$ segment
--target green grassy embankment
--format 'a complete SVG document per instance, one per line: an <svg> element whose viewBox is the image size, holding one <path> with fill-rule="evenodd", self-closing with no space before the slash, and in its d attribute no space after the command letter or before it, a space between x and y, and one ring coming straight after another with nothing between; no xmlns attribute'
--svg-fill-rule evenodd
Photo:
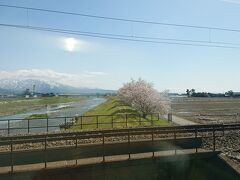
<svg viewBox="0 0 240 180"><path fill-rule="evenodd" d="M121 128L126 127L147 126L151 125L151 117L150 115L145 118L142 118L136 110L131 107L127 105L116 97L111 97L107 99L107 101L94 108L83 114L82 120L82 124L81 121L81 117L78 118L75 125L78 125L76 126L72 126L70 130L88 129L93 129L100 128L104 129L111 128ZM153 121L153 125L169 125L168 121L163 119L158 119L158 117L154 116L152 116ZM126 121L126 114L127 116L127 124ZM97 128L97 122L99 123ZM98 117L95 116L98 115ZM113 120L113 125L112 123Z"/></svg>

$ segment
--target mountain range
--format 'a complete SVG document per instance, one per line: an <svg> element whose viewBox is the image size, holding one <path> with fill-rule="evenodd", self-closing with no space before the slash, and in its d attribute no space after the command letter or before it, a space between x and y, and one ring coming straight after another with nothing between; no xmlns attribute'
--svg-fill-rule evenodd
<svg viewBox="0 0 240 180"><path fill-rule="evenodd" d="M50 93L69 94L94 94L98 93L102 94L109 93L115 93L115 91L96 88L81 87L79 88L61 84L54 82L49 82L41 80L35 79L26 79L22 80L14 79L1 79L0 82L0 94L22 94L24 93L26 89L28 89L33 92L33 86L35 86L35 90L34 91L38 93Z"/></svg>

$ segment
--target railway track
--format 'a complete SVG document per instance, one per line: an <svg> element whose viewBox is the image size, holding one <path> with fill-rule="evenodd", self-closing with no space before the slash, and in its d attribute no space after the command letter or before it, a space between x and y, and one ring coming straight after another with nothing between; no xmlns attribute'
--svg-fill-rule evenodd
<svg viewBox="0 0 240 180"><path fill-rule="evenodd" d="M200 125L177 126L155 127L144 127L119 129L97 130L88 131L51 133L16 135L8 135L0 137L0 167L10 166L12 172L14 166L44 163L46 168L48 162L83 159L88 158L102 157L104 162L106 156L128 155L130 159L131 154L152 153L153 157L156 152L175 150L175 154L179 150L194 150L198 153L198 149L203 149L203 137L210 137L213 146L208 151L218 151L215 147L215 140L217 137L224 136L225 133L232 132L236 130L240 130L240 123L233 124L222 124Z"/></svg>
<svg viewBox="0 0 240 180"><path fill-rule="evenodd" d="M119 142L124 141L129 137L133 140L138 140L156 138L164 139L171 138L175 139L180 138L188 137L211 136L220 136L224 135L224 133L229 131L240 130L240 123L236 123L232 124L222 124L200 125L174 126L158 127L148 127L130 128L116 129L100 130L84 131L74 132L46 133L38 134L16 135L12 135L0 136L0 150L4 150L1 147L8 147L8 150L11 145L21 145L39 143L43 143L47 142L50 146L53 146L54 142L59 142L54 144L63 146L78 144L101 143L103 138L107 141Z"/></svg>

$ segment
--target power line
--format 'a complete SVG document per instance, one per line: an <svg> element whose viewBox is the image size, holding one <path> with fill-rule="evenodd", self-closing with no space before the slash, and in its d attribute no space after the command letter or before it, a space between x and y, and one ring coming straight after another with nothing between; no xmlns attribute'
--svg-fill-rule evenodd
<svg viewBox="0 0 240 180"><path fill-rule="evenodd" d="M150 24L160 25L169 26L179 27L192 28L200 29L215 30L221 31L238 32L239 34L240 30L240 29L234 29L217 27L205 26L190 25L186 24L169 23L153 21L149 21L132 19L119 18L115 17L103 16L87 14L72 12L63 11L47 9L40 8L36 8L23 6L18 6L10 5L0 4L0 7L12 8L29 10L46 12L53 13L54 13L79 16L93 18L109 20L120 21L137 23Z"/></svg>
<svg viewBox="0 0 240 180"><path fill-rule="evenodd" d="M190 43L191 41L187 43L179 42L172 42L165 40L167 41L148 40L142 39L130 38L130 36L119 35L115 34L108 34L91 32L77 31L62 29L57 29L45 27L32 26L26 25L6 24L0 24L0 26L5 27L17 28L34 30L51 32L65 34L77 35L82 36L97 38L107 39L116 40L131 41L135 42L152 43L161 44L176 45L191 46L210 47L222 48L235 49L239 49L240 47L234 46L229 46L213 44L206 44ZM175 39L176 41L179 39Z"/></svg>
<svg viewBox="0 0 240 180"><path fill-rule="evenodd" d="M197 40L185 39L169 38L151 37L145 36L127 35L122 34L104 33L95 32L85 31L79 31L66 29L50 28L51 30L58 31L62 31L70 33L76 33L98 35L105 36L126 38L137 39L155 40L170 41L188 42L193 43L197 43L214 44L220 44L231 45L240 46L240 44L238 43L225 42L219 41L209 41ZM11 26L13 25L7 24L0 24L2 26ZM46 27L40 27L34 26L34 28L39 28L44 29L42 28L46 29ZM18 26L25 27L21 25L16 25L14 26ZM28 24L27 26L29 26Z"/></svg>
<svg viewBox="0 0 240 180"><path fill-rule="evenodd" d="M195 28L206 28L211 32L212 29L238 31L240 32L240 30L226 29L212 27L194 26L190 25L174 24L147 21L137 20L128 19L116 18L102 16L98 16L78 13L61 11L45 9L28 7L22 6L2 5L0 3L0 7L14 8L23 9L27 10L27 16L29 10L41 11L54 13L58 13L72 15L76 15L94 18L108 19L111 20L126 21L130 22L145 23L155 24L166 25L174 25ZM131 35L112 34L106 33L88 32L76 31L68 30L64 30L65 32L67 31L73 33L82 33L94 35L114 36L116 38L128 38L141 40L148 41L158 40L169 41L185 42L192 43L198 43L215 44L219 44L224 45L222 44L229 45L240 45L240 44L236 43L227 42L215 41L193 40L185 39L165 38L153 37L139 36ZM50 29L55 31L59 29L52 29L52 28ZM63 28L58 30L63 31ZM211 36L210 33L209 36ZM28 25L29 27L29 22Z"/></svg>

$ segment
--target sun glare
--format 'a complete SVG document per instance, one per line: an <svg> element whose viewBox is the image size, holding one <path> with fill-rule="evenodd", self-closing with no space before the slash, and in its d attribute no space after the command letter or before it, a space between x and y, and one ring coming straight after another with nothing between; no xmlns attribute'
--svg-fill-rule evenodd
<svg viewBox="0 0 240 180"><path fill-rule="evenodd" d="M75 51L77 46L78 42L76 39L72 38L66 38L65 41L65 46L66 50L71 52Z"/></svg>

